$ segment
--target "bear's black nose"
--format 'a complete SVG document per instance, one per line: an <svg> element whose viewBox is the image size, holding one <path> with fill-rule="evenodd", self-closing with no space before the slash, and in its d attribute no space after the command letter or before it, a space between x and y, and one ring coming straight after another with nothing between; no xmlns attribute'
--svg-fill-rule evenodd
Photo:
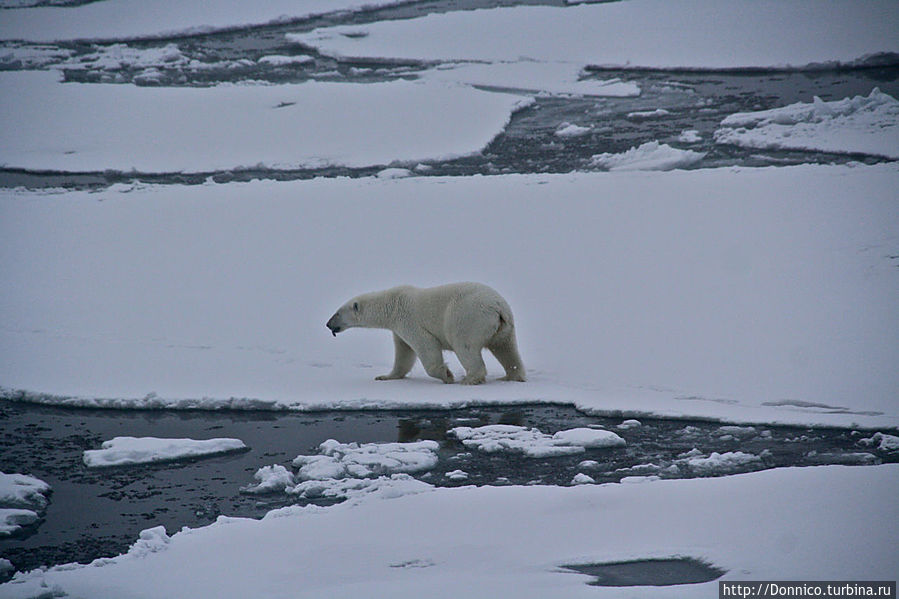
<svg viewBox="0 0 899 599"><path fill-rule="evenodd" d="M342 330L342 326L337 322L338 319L336 313L326 324L327 328L332 332L332 335L336 337L336 334Z"/></svg>

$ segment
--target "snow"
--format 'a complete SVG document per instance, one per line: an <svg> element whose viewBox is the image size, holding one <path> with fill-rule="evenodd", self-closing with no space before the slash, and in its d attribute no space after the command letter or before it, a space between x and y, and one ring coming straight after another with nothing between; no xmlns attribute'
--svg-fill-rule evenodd
<svg viewBox="0 0 899 599"><path fill-rule="evenodd" d="M626 118L637 121L661 118L672 114L667 109L656 109L649 111L639 111L631 112L626 115Z"/></svg>
<svg viewBox="0 0 899 599"><path fill-rule="evenodd" d="M701 560L727 572L721 580L856 580L891 580L899 568L899 557L894 549L899 529L899 504L893 500L899 479L899 464L863 468L835 466L779 469L727 477L684 480L643 480L643 484L574 485L569 487L463 487L426 490L389 499L377 493L331 507L284 508L258 520L221 517L213 526L167 534L159 527L145 531L128 554L89 565L67 565L18 575L0 591L8 599L30 597L55 589L74 597L217 597L224 599L264 595L268 597L400 597L423 596L439 598L470 596L474 588L482 596L593 598L715 596L718 581L688 586L652 587L598 587L589 585L590 578L560 568L571 563L602 563L681 556Z"/></svg>
<svg viewBox="0 0 899 599"><path fill-rule="evenodd" d="M566 122L564 122L555 130L555 135L561 137L576 137L584 135L588 133L592 130L590 127L586 127L580 126Z"/></svg>
<svg viewBox="0 0 899 599"><path fill-rule="evenodd" d="M679 142L684 143L697 143L702 141L702 137L697 130L684 130L677 138Z"/></svg>
<svg viewBox="0 0 899 599"><path fill-rule="evenodd" d="M467 62L442 64L421 74L421 78L428 81L437 81L458 83L495 89L508 89L522 92L561 95L619 97L630 97L639 96L641 90L637 84L614 79L584 78L581 64L555 61L541 62L530 60L522 60L514 62L504 61L489 63L478 62L472 63Z"/></svg>
<svg viewBox="0 0 899 599"><path fill-rule="evenodd" d="M340 443L332 438L320 444L320 454L311 456L298 456L292 463L299 468L298 477L303 480L318 480L350 477L357 478L364 478L402 473L413 473L431 470L438 462L437 450L439 446L437 442L428 440L408 443Z"/></svg>
<svg viewBox="0 0 899 599"><path fill-rule="evenodd" d="M47 495L50 491L50 485L39 479L29 475L14 473L9 474L0 472L0 507L26 507L38 509L44 509L47 504Z"/></svg>
<svg viewBox="0 0 899 599"><path fill-rule="evenodd" d="M455 178L349 179L170 186L121 185L98 192L72 191L59 195L8 189L0 191L0 277L6 289L0 296L0 383L5 397L51 404L152 409L344 409L472 406L482 404L543 402L572 404L588 412L631 418L646 416L713 419L734 423L775 423L869 428L892 434L899 421L895 398L899 361L896 272L899 166L885 164L778 168ZM487 355L489 382L476 388L435 383L416 365L406 381L373 381L392 366L393 348L388 332L359 330L332 339L324 324L336 308L354 294L404 283L427 285L473 279L495 286L512 304L528 383L497 383L502 368ZM572 298L590 317L571 318ZM501 243L487 243L499 231L509 231Z"/></svg>
<svg viewBox="0 0 899 599"><path fill-rule="evenodd" d="M572 485L593 484L597 481L588 475L581 473L577 473L579 474L575 475L571 482Z"/></svg>
<svg viewBox="0 0 899 599"><path fill-rule="evenodd" d="M465 447L488 453L512 452L522 454L526 457L541 458L560 456L582 453L588 448L616 447L626 445L624 439L609 431L581 428L560 431L551 436L543 433L537 429L512 425L489 425L480 427L456 427L447 432L461 441Z"/></svg>
<svg viewBox="0 0 899 599"><path fill-rule="evenodd" d="M241 488L241 492L253 494L262 494L276 492L283 492L289 487L293 487L296 483L294 476L287 468L280 464L276 464L259 468L253 476L259 483Z"/></svg>
<svg viewBox="0 0 899 599"><path fill-rule="evenodd" d="M40 517L37 512L32 510L16 508L0 508L0 539L13 534L25 527L31 525L38 521Z"/></svg>
<svg viewBox="0 0 899 599"><path fill-rule="evenodd" d="M31 525L38 521L48 504L47 496L51 490L50 485L39 479L29 475L0 472L0 538L14 534L19 531L22 527Z"/></svg>
<svg viewBox="0 0 899 599"><path fill-rule="evenodd" d="M238 439L222 438L204 440L182 439L166 439L150 437L116 437L102 443L100 450L84 450L83 461L89 467L107 467L173 461L198 457L216 455L246 449L246 445Z"/></svg>
<svg viewBox="0 0 899 599"><path fill-rule="evenodd" d="M674 3L661 0L633 0L621 2L565 7L515 7L434 14L414 19L325 28L291 36L292 40L311 46L331 56L410 59L436 61L482 61L494 64L531 62L605 66L620 68L658 68L727 69L751 67L804 67L816 64L852 64L871 54L899 51L899 14L892 0L859 3L849 0L820 3L813 0L763 0L759 2L740 0L692 0Z"/></svg>
<svg viewBox="0 0 899 599"><path fill-rule="evenodd" d="M686 460L686 465L695 473L701 476L711 476L732 473L739 470L759 468L763 466L761 459L753 454L737 451L723 453L713 452L707 457L693 457Z"/></svg>
<svg viewBox="0 0 899 599"><path fill-rule="evenodd" d="M634 419L628 419L619 424L617 428L624 430L641 427L642 423L638 420Z"/></svg>
<svg viewBox="0 0 899 599"><path fill-rule="evenodd" d="M306 55L293 56L275 55L268 55L260 58L256 62L278 66L287 66L292 65L313 63L315 59L310 56Z"/></svg>
<svg viewBox="0 0 899 599"><path fill-rule="evenodd" d="M193 33L297 19L316 14L393 4L382 0L270 0L248 3L237 0L215 0L200 2L192 2L177 0L156 0L150 3L139 0L116 0L91 3L76 7L39 7L3 11L3 17L0 21L0 39L23 39L31 41L45 41L79 39L115 39L142 38L183 33Z"/></svg>
<svg viewBox="0 0 899 599"><path fill-rule="evenodd" d="M577 428L573 429L563 430L553 434L553 440L557 442L561 442L568 445L583 447L587 449L614 447L622 446L626 445L625 440L613 432L604 430L587 428Z"/></svg>
<svg viewBox="0 0 899 599"><path fill-rule="evenodd" d="M453 471L448 472L444 475L448 480L455 481L463 481L468 479L469 477L468 473L458 469Z"/></svg>
<svg viewBox="0 0 899 599"><path fill-rule="evenodd" d="M528 101L519 97L440 82L397 82L361 84L310 82L292 85L224 85L208 88L156 88L117 84L60 84L54 72L0 72L0 110L5 116L0 129L0 164L10 168L71 171L205 172L228 169L260 167L286 169L338 165L356 167L468 155L482 149L505 127L513 111Z"/></svg>
<svg viewBox="0 0 899 599"><path fill-rule="evenodd" d="M634 147L622 153L605 153L594 155L591 162L592 166L603 168L613 171L655 170L664 171L687 167L700 161L707 153L674 148L668 145L654 141L644 143L638 147Z"/></svg>
<svg viewBox="0 0 899 599"><path fill-rule="evenodd" d="M870 447L875 446L879 450L884 452L891 453L899 451L899 436L877 432L872 437L863 439L859 441L859 444Z"/></svg>
<svg viewBox="0 0 899 599"><path fill-rule="evenodd" d="M796 103L785 107L756 112L733 114L722 121L723 127L714 132L717 143L764 149L791 149L814 150L838 153L855 153L899 159L899 101L876 88L866 97L860 96L827 102L815 97L812 103Z"/></svg>

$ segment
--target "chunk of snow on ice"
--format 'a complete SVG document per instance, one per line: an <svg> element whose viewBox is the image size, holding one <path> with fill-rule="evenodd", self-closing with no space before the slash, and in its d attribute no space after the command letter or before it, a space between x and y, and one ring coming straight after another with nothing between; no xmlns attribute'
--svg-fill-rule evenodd
<svg viewBox="0 0 899 599"><path fill-rule="evenodd" d="M445 474L445 478L450 480L455 481L467 480L469 477L468 473L461 470L454 470Z"/></svg>
<svg viewBox="0 0 899 599"><path fill-rule="evenodd" d="M640 484L652 482L656 481L661 480L659 476L655 475L650 475L648 476L631 476L623 477L619 482L623 484Z"/></svg>
<svg viewBox="0 0 899 599"><path fill-rule="evenodd" d="M648 142L621 153L604 153L593 156L591 165L613 171L625 171L644 170L665 171L690 166L700 161L707 153L677 149L668 145L654 141Z"/></svg>
<svg viewBox="0 0 899 599"><path fill-rule="evenodd" d="M377 173L377 177L380 179L397 179L409 177L413 174L409 169L401 168L387 168L382 170Z"/></svg>
<svg viewBox="0 0 899 599"><path fill-rule="evenodd" d="M432 485L416 479L406 473L367 479L353 478L317 480L308 480L286 490L288 494L297 495L309 500L324 499L345 499L351 501L358 501L366 497L375 496L386 499L395 498L407 495L425 492L435 489Z"/></svg>
<svg viewBox="0 0 899 599"><path fill-rule="evenodd" d="M276 464L258 469L254 476L258 483L241 489L243 493L258 494L283 491L288 487L294 486L296 482L292 473L286 469L283 465Z"/></svg>
<svg viewBox="0 0 899 599"><path fill-rule="evenodd" d="M670 111L663 109L657 109L649 111L637 111L626 114L626 118L632 120L647 120L664 117L670 114Z"/></svg>
<svg viewBox="0 0 899 599"><path fill-rule="evenodd" d="M723 438L725 436L729 436L733 438L745 438L754 436L758 433L755 428L751 426L746 426L726 425L718 428L715 433Z"/></svg>
<svg viewBox="0 0 899 599"><path fill-rule="evenodd" d="M642 426L642 424L639 420L633 419L627 419L617 426L617 428L622 430L626 430L634 428L638 428Z"/></svg>
<svg viewBox="0 0 899 599"><path fill-rule="evenodd" d="M4 577L8 576L15 571L15 566L8 560L4 558L0 558L0 580Z"/></svg>
<svg viewBox="0 0 899 599"><path fill-rule="evenodd" d="M659 472L662 468L656 464L650 463L648 464L641 464L626 468L617 469L616 472L621 472L633 475L645 475Z"/></svg>
<svg viewBox="0 0 899 599"><path fill-rule="evenodd" d="M837 101L824 101L817 96L811 103L797 103L780 108L756 112L738 113L726 117L714 135L716 143L763 149L794 149L844 153L860 153L896 159L899 155L899 101L875 87L867 97L857 96Z"/></svg>
<svg viewBox="0 0 899 599"><path fill-rule="evenodd" d="M703 140L702 138L697 130L685 130L678 136L678 141L682 143L697 143Z"/></svg>
<svg viewBox="0 0 899 599"><path fill-rule="evenodd" d="M762 465L761 459L755 455L737 451L723 453L713 452L709 457L696 457L687 459L686 464L697 474L705 476L730 473L731 472Z"/></svg>
<svg viewBox="0 0 899 599"><path fill-rule="evenodd" d="M878 432L869 438L861 439L858 443L861 445L870 447L876 445L879 450L890 453L899 451L899 436L891 435Z"/></svg>
<svg viewBox="0 0 899 599"><path fill-rule="evenodd" d="M288 56L282 55L266 55L258 59L257 62L274 66L281 66L298 65L314 63L315 59L311 56L307 55Z"/></svg>
<svg viewBox="0 0 899 599"><path fill-rule="evenodd" d="M437 442L428 440L409 443L374 443L362 444L354 443L344 444L330 438L320 445L321 454L313 456L298 456L293 463L300 468L297 476L304 480L320 480L344 478L344 477L363 478L401 473L410 473L428 471L437 464L438 458L436 453L439 446Z"/></svg>
<svg viewBox="0 0 899 599"><path fill-rule="evenodd" d="M595 484L595 479L583 473L579 473L574 476L571 482L572 485Z"/></svg>
<svg viewBox="0 0 899 599"><path fill-rule="evenodd" d="M450 429L449 433L461 441L468 448L473 448L486 453L510 452L522 454L527 457L541 458L576 454L584 452L586 447L602 447L619 446L625 443L619 436L607 431L583 428L560 431L552 436L544 434L537 429L511 425L489 425L481 427L458 427Z"/></svg>
<svg viewBox="0 0 899 599"><path fill-rule="evenodd" d="M594 448L617 447L626 445L625 440L621 437L613 432L599 429L581 428L576 428L557 432L552 436L553 440L571 446L578 446L586 448Z"/></svg>
<svg viewBox="0 0 899 599"><path fill-rule="evenodd" d="M32 510L16 508L0 508L0 538L11 535L18 531L23 527L31 525L38 521L39 517L38 513Z"/></svg>
<svg viewBox="0 0 899 599"><path fill-rule="evenodd" d="M580 126L566 122L563 122L556 130L554 134L559 137L577 137L582 136L590 132L592 128Z"/></svg>
<svg viewBox="0 0 899 599"><path fill-rule="evenodd" d="M162 47L138 48L124 44L115 44L100 47L96 52L78 57L63 64L65 69L70 70L94 69L99 70L113 70L136 69L151 67L166 66L172 67L185 65L188 61L187 57L183 54L177 44L171 43Z"/></svg>
<svg viewBox="0 0 899 599"><path fill-rule="evenodd" d="M47 503L46 495L50 492L51 488L49 484L32 476L14 473L10 474L0 472L0 507L32 508L40 510L46 507Z"/></svg>
<svg viewBox="0 0 899 599"><path fill-rule="evenodd" d="M594 460L585 460L580 462L577 466L579 470L593 469L597 469L600 467L600 463Z"/></svg>
<svg viewBox="0 0 899 599"><path fill-rule="evenodd" d="M246 445L238 439L218 438L205 440L156 438L152 437L117 437L103 443L100 450L84 450L83 461L87 467L100 467L172 461L189 458L222 454L246 449Z"/></svg>
<svg viewBox="0 0 899 599"><path fill-rule="evenodd" d="M146 529L140 532L138 540L129 548L128 555L134 557L142 557L166 549L171 540L166 531L165 527L160 525L152 528Z"/></svg>

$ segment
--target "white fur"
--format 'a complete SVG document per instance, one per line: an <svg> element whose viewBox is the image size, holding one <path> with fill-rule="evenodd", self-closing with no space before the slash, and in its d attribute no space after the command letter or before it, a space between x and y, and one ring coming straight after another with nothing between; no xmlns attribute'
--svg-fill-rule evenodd
<svg viewBox="0 0 899 599"><path fill-rule="evenodd" d="M326 324L334 334L352 327L382 328L393 331L395 347L395 363L392 371L376 380L401 379L409 373L417 355L428 374L447 383L455 381L453 375L444 362L442 350L453 350L467 372L462 384L480 384L486 380L486 368L481 353L485 347L493 353L507 371L502 380L525 381L525 371L518 352L513 317L508 303L494 289L479 283L455 283L436 287L420 289L410 286L403 286L357 296L342 306Z"/></svg>

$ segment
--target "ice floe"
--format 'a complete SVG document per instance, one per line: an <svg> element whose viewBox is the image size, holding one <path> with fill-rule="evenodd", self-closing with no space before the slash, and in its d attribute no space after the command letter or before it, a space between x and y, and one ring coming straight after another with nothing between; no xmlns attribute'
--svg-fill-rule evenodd
<svg viewBox="0 0 899 599"><path fill-rule="evenodd" d="M0 472L0 538L14 534L23 527L31 525L39 521L48 504L48 495L52 489L47 483L33 476L16 473L6 473Z"/></svg>
<svg viewBox="0 0 899 599"><path fill-rule="evenodd" d="M687 167L698 163L707 153L690 150L677 149L657 141L643 143L638 147L634 147L622 153L605 153L594 155L591 161L591 166L607 169L611 171L624 171L651 170L664 171Z"/></svg>
<svg viewBox="0 0 899 599"><path fill-rule="evenodd" d="M588 133L593 129L590 127L586 127L564 122L555 130L555 135L559 137L578 137Z"/></svg>
<svg viewBox="0 0 899 599"><path fill-rule="evenodd" d="M761 458L757 455L736 451L722 453L714 452L706 457L691 457L686 459L684 463L695 473L701 476L708 476L728 474L738 471L756 469L764 466Z"/></svg>
<svg viewBox="0 0 899 599"><path fill-rule="evenodd" d="M296 482L295 478L292 472L282 465L276 463L275 465L265 466L258 469L254 476L258 483L241 488L241 492L253 494L261 494L277 492L283 492L289 487L295 486Z"/></svg>
<svg viewBox="0 0 899 599"><path fill-rule="evenodd" d="M895 427L899 323L895 315L897 243L899 169L890 163L870 166L807 166L771 169L719 169L481 177L368 178L173 186L123 185L97 192L72 191L60 196L0 189L0 233L10 251L0 253L5 292L0 295L0 396L55 405L135 409L250 409L273 410L432 408L543 401L572 404L590 413L711 419L727 422L840 426L889 432ZM521 386L496 382L502 368L485 353L489 382L475 388L430 383L418 363L404 382L374 382L373 376L390 368L393 357L388 333L367 331L334 341L323 324L343 296L400 283L430 284L470 278L473 263L480 279L498 288L513 305L529 381ZM554 308L576 302L604 307L590 319L561 320ZM842 409L799 410L778 400L797 397ZM484 240L499 231L516 232L485 251Z"/></svg>
<svg viewBox="0 0 899 599"><path fill-rule="evenodd" d="M149 3L139 0L117 0L113 2L96 2L64 7L46 6L34 7L30 0L3 0L23 8L15 10L4 10L0 26L0 39L23 39L33 41L142 38L176 34L193 34L221 29L279 22L330 12L388 5L397 2L382 0L270 0L249 4L240 0L214 0L201 2L173 0L159 0Z"/></svg>
<svg viewBox="0 0 899 599"><path fill-rule="evenodd" d="M858 444L870 447L875 447L879 450L884 452L891 453L899 451L899 436L877 432L872 437L861 439Z"/></svg>
<svg viewBox="0 0 899 599"><path fill-rule="evenodd" d="M810 150L838 153L857 153L899 159L899 101L876 88L866 97L860 96L834 101L824 101L817 97L810 103L799 102L785 107L756 112L739 113L726 117L714 136L717 143L764 149L787 149Z"/></svg>
<svg viewBox="0 0 899 599"><path fill-rule="evenodd" d="M480 594L534 599L550 595L575 599L590 599L600 594L616 597L651 595L667 599L689 596L715 596L719 584L714 581L688 586L599 588L586 584L586 577L560 571L558 566L575 559L605 562L664 556L691 556L748 579L788 580L798 572L809 579L891 580L899 565L894 545L899 531L899 507L893 499L899 475L897 464L871 468L825 467L776 469L730 477L654 481L646 476L625 481L652 484L430 488L423 492L400 494L400 481L333 507L290 507L272 512L260 520L223 517L210 526L167 535L159 526L144 532L129 554L90 565L74 564L22 573L0 588L0 595L14 599L45 595L54 590L74 597L139 596L154 599L189 596L237 599L259 596L262 587L268 596L352 598L363 594L373 597L425 596L444 599ZM392 492L401 495L393 500L379 500Z"/></svg>
<svg viewBox="0 0 899 599"><path fill-rule="evenodd" d="M812 0L759 3L736 0L691 0L687 2L668 3L649 0L628 1L566 7L515 7L434 14L414 19L324 28L290 38L333 56L393 58L436 61L457 61L570 63L625 68L672 68L711 69L757 67L802 67L814 64L850 64L870 54L899 51L895 32L899 26L899 17L891 0L860 3L840 0L822 5Z"/></svg>
<svg viewBox="0 0 899 599"><path fill-rule="evenodd" d="M477 153L502 131L514 111L530 100L513 95L487 92L448 83L401 81L369 84L309 83L277 86L251 85L223 85L210 88L153 88L114 84L60 84L56 72L0 72L0 109L5 115L0 148L0 163L9 168L72 171L204 172L242 168L298 169L333 165L359 167L429 159L445 159Z"/></svg>
<svg viewBox="0 0 899 599"><path fill-rule="evenodd" d="M105 467L173 461L222 454L246 449L246 445L240 439L220 438L204 440L145 437L131 437L123 436L102 442L101 449L83 451L83 461L87 467Z"/></svg>
<svg viewBox="0 0 899 599"><path fill-rule="evenodd" d="M401 473L423 472L432 469L438 461L437 450L439 446L437 442L428 440L408 443L340 443L332 438L320 444L320 454L311 456L300 455L292 463L299 468L298 477L303 480L317 480L348 477L363 478Z"/></svg>
<svg viewBox="0 0 899 599"><path fill-rule="evenodd" d="M521 454L527 457L540 458L570 455L582 453L588 448L618 447L626 444L625 440L611 431L583 428L560 431L552 435L545 434L534 428L502 424L477 427L456 427L447 432L461 441L465 447L488 453L508 452Z"/></svg>

